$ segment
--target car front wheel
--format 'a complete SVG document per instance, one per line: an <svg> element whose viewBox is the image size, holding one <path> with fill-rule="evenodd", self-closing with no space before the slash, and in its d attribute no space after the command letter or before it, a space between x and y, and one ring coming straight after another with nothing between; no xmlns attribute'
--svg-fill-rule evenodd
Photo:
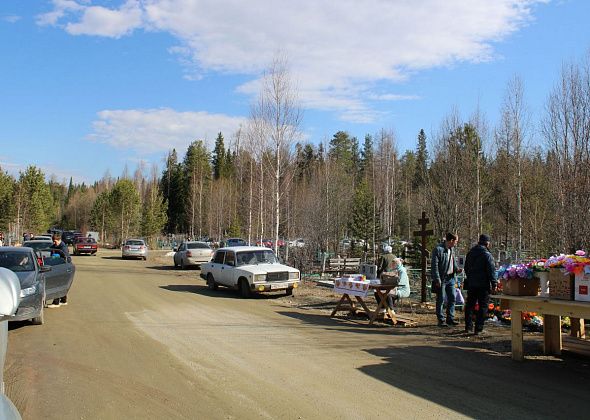
<svg viewBox="0 0 590 420"><path fill-rule="evenodd" d="M211 273L210 272L207 276L207 286L209 290L217 290L218 286L215 282L213 277Z"/></svg>
<svg viewBox="0 0 590 420"><path fill-rule="evenodd" d="M42 325L44 322L44 311L43 306L45 305L41 305L41 309L39 314L38 316L31 319L32 324L35 325Z"/></svg>
<svg viewBox="0 0 590 420"><path fill-rule="evenodd" d="M248 298L251 296L251 292L249 284L247 280L243 279L241 279L239 283L239 287L240 293L243 298Z"/></svg>

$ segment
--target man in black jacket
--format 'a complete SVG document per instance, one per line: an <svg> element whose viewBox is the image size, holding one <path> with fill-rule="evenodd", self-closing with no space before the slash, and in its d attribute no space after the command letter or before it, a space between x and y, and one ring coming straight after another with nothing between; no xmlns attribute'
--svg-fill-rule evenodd
<svg viewBox="0 0 590 420"><path fill-rule="evenodd" d="M477 312L474 333L477 335L483 331L484 322L487 317L490 291L495 293L498 285L497 277L494 259L489 250L490 246L490 236L483 234L479 238L478 244L473 247L467 254L464 268L466 275L466 286L468 294L465 311L465 331L470 332L473 327L473 321L472 316L476 303L480 304Z"/></svg>

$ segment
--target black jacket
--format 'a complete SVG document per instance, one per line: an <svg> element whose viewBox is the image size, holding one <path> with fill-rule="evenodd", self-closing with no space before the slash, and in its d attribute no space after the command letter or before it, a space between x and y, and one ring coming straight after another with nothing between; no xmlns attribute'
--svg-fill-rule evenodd
<svg viewBox="0 0 590 420"><path fill-rule="evenodd" d="M497 276L493 257L486 247L478 244L469 251L466 257L464 268L467 279L466 280L467 289L476 289L474 288L490 289L497 286Z"/></svg>

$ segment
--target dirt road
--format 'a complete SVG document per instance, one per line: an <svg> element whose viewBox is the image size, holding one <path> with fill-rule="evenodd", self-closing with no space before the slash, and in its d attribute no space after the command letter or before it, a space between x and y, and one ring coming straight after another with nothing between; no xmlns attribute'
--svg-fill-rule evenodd
<svg viewBox="0 0 590 420"><path fill-rule="evenodd" d="M103 251L97 256L73 257L78 269L67 307L47 309L44 326L12 323L5 371L6 391L25 419L117 419L122 418L179 419L342 419L471 417L530 418L556 417L583 418L590 384L589 360L570 357L562 359L529 359L522 363L512 362L507 351L489 351L484 339L472 340L460 338L460 330L441 332L433 327L412 328L368 327L366 322L331 319L316 305L297 304L297 297L266 296L245 300L229 290L208 291L197 270L179 271L162 264L163 259L152 254L147 261L123 261L115 251Z"/></svg>

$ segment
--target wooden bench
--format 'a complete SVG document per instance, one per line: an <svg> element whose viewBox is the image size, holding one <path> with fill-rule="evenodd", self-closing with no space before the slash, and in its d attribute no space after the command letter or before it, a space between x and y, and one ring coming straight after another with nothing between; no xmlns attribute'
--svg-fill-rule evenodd
<svg viewBox="0 0 590 420"><path fill-rule="evenodd" d="M325 273L336 273L337 276L347 273L354 273L358 272L361 260L361 258L331 258L328 262L328 266L324 270Z"/></svg>

